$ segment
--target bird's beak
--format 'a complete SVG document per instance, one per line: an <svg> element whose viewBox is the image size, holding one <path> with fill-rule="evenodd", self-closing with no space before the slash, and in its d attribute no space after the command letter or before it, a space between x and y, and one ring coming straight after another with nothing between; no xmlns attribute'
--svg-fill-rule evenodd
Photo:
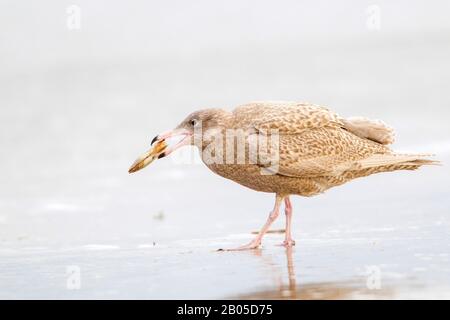
<svg viewBox="0 0 450 320"><path fill-rule="evenodd" d="M151 144L153 147L148 151L137 159L132 165L128 171L130 173L132 173L142 169L148 165L156 159L163 158L182 146L190 144L191 140L191 132L183 128L179 128L174 130L163 133L153 138Z"/></svg>

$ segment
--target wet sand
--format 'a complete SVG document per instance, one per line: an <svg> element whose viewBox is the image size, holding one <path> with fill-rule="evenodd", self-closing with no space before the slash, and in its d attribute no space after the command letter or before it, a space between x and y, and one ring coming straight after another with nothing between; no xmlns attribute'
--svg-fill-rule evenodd
<svg viewBox="0 0 450 320"><path fill-rule="evenodd" d="M305 9L299 1L290 1L288 7L259 2L252 7L236 2L225 10L206 0L196 7L184 2L157 4L144 2L127 7L102 0L82 3L82 29L68 31L64 20L67 9L56 0L38 4L20 3L0 10L6 18L0 20L0 178L0 298L113 299L203 299L230 298L323 299L450 298L450 131L447 123L450 116L450 41L449 2L439 1L424 5L414 2L380 2L383 22L379 31L366 29L366 4L353 0ZM126 172L133 160L148 148L154 135L176 126L190 111L204 107L230 107L256 100L294 100L326 105L343 116L361 116L383 120L396 129L397 141L392 147L399 152L434 153L444 165L407 172L386 173L357 180L313 198L293 197L293 235L297 245L290 251L276 245L283 240L283 233L268 234L260 250L249 252L216 252L218 248L235 247L250 240L263 223L273 203L273 195L257 193L212 174L201 163L187 164L174 154L131 176ZM274 231L285 228L283 215L273 227Z"/></svg>
<svg viewBox="0 0 450 320"><path fill-rule="evenodd" d="M295 197L297 211L294 222L294 236L298 244L290 250L277 245L284 239L279 232L267 235L261 249L243 252L217 252L219 248L233 247L248 241L254 236L251 232L231 233L227 230L244 230L258 224L264 215L250 214L239 219L235 216L217 215L212 218L231 225L211 227L215 223L204 216L204 223L188 225L188 219L173 221L168 214L153 217L154 227L148 233L106 241L86 242L70 245L49 244L38 246L25 239L7 243L3 239L0 251L0 297L7 299L23 298L88 299L219 299L418 299L450 299L450 226L446 209L441 203L431 201L411 208L401 194L395 195L402 200L380 203L378 196L370 197L365 185L346 191L361 196L362 203L357 205L338 200L343 192L308 206L306 201ZM71 277L67 270L74 266L79 270L80 287L73 289L69 284ZM400 178L418 182L433 174L432 169ZM206 229L213 229L214 236L184 238L183 228L188 232L200 233ZM384 187L384 192L394 191L395 185ZM385 176L379 182L390 181ZM281 227L283 220L276 224ZM432 193L423 197L433 197ZM417 194L410 199L418 199Z"/></svg>

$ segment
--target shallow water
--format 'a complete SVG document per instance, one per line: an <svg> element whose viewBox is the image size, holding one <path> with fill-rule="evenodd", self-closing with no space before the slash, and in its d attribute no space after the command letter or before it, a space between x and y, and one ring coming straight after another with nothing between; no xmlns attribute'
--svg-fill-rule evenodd
<svg viewBox="0 0 450 320"><path fill-rule="evenodd" d="M297 246L289 250L276 245L282 240L280 235L267 235L262 249L244 252L217 252L217 248L235 246L250 239L250 234L236 234L226 237L171 241L158 244L142 242L135 244L118 241L114 244L92 244L75 247L48 248L26 247L1 252L1 298L31 298L75 299L80 298L199 299L226 298L261 299L342 299L433 298L450 299L450 289L448 282L450 275L449 260L448 223L435 223L425 227L406 226L402 228L388 227L354 231L323 230L319 233L295 233ZM74 275L69 272L75 267L78 273L77 286L73 287Z"/></svg>
<svg viewBox="0 0 450 320"><path fill-rule="evenodd" d="M251 205L258 208L259 200L270 203L272 197L239 190L233 197L244 199L245 210L226 213L228 209L218 206L197 205L191 209L199 212L176 217L170 212L144 217L137 215L120 217L125 221L130 218L136 223L134 229L139 229L139 224L147 224L149 230L106 238L104 227L110 222L99 223L99 236L77 229L83 236L69 244L64 244L71 233L58 235L61 241L51 243L41 238L33 239L33 234L23 238L3 239L0 251L0 297L5 298L149 298L154 299L175 298L232 298L323 299L450 298L450 228L447 203L440 200L447 189L439 181L444 179L437 174L439 169L432 167L419 171L375 176L332 190L328 194L309 199L294 198L294 237L298 243L291 251L279 246L285 235L277 233L267 235L261 249L247 252L218 252L217 249L234 247L249 241L266 217L265 211L248 210ZM74 265L79 271L80 288L70 289L71 276L68 272ZM208 203L219 202L225 196L218 191L210 193ZM122 233L131 226L117 224L111 234ZM433 189L422 188L421 184L432 180L437 184ZM272 229L281 229L283 225L282 217ZM399 190L399 185L406 184L407 179L409 185ZM237 202L227 207L241 206ZM86 221L85 226L89 227L92 222Z"/></svg>
<svg viewBox="0 0 450 320"><path fill-rule="evenodd" d="M179 2L158 6L140 1L126 10L119 5L100 1L80 3L84 17L81 31L68 31L65 27L65 8L53 0L35 5L18 1L0 11L0 149L0 298L319 298L330 299L365 298L450 298L450 193L449 189L450 131L448 126L450 95L448 88L450 81L450 26L447 0L424 5L420 2L379 2L383 12L382 29L372 32L365 27L365 5L355 1L308 8L293 0L288 11L267 3L252 7L236 3L225 11L204 1L199 8ZM423 168L417 171L388 173L357 180L313 198L293 198L294 212L293 233L298 245L290 251L276 245L284 239L282 234L268 234L261 250L250 252L215 252L221 247L235 247L249 240L263 223L273 203L273 195L257 193L212 174L201 164L183 164L176 155L156 162L143 171L130 176L126 171L136 157L147 149L153 136L178 124L190 111L202 107L229 107L255 100L297 100L326 105L345 117L355 115L383 119L397 130L397 141L392 148L404 152L434 153L445 165ZM70 270L79 272L80 288L73 288ZM272 228L283 229L283 216Z"/></svg>

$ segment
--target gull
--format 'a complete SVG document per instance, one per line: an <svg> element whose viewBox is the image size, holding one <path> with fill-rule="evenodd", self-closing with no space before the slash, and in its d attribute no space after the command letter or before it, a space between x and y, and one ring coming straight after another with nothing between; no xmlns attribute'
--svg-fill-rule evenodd
<svg viewBox="0 0 450 320"><path fill-rule="evenodd" d="M264 235L279 215L283 201L286 220L284 246L290 247L296 244L291 235L292 207L290 196L295 195L310 197L324 192L333 187L338 186L357 178L364 177L377 173L401 170L414 170L424 165L438 164L440 162L428 159L432 155L395 153L388 146L394 142L394 130L381 121L358 117L343 118L323 106L296 102L253 102L236 107L233 111L214 108L195 111L188 116L174 129L158 135L152 141L150 150L136 160L129 170L130 173L140 170L156 159L164 158L176 150L187 145L193 145L199 149L201 158L210 170L219 175L256 191L275 194L275 203L264 225L258 234L249 244L227 250L243 250L259 248ZM176 143L168 143L175 138Z"/></svg>

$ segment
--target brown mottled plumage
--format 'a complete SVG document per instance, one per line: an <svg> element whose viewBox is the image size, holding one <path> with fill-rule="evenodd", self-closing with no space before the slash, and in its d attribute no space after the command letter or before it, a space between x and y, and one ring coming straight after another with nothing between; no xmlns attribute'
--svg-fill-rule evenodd
<svg viewBox="0 0 450 320"><path fill-rule="evenodd" d="M283 195L295 194L305 196L312 196L356 178L366 176L374 173L406 169L413 170L424 164L434 163L417 155L395 155L385 144L393 142L393 130L379 121L371 121L358 118L358 123L362 130L355 128L350 120L343 119L326 108L309 104L284 102L262 102L248 104L238 107L230 114L220 111L225 121L219 124L224 128L243 129L249 136L263 130L277 129L280 135L279 161L280 165L278 173L271 175L261 175L259 164L206 164L213 172L257 191L277 193ZM372 134L376 129L381 132ZM212 109L214 113L219 112Z"/></svg>
<svg viewBox="0 0 450 320"><path fill-rule="evenodd" d="M197 122L201 121L204 132L211 130L226 135L226 129L239 129L245 133L245 151L251 154L252 146L260 135L268 135L269 130L277 130L279 135L278 156L278 166L275 171L265 165L272 160L273 154L270 145L266 154L260 154L261 161L254 163L247 161L243 164L233 163L225 163L225 154L223 164L208 158L216 156L213 152L209 156L201 151L202 158L210 169L217 174L254 190L276 194L276 204L259 236L249 244L237 249L250 249L259 246L262 236L278 215L281 202L285 200L287 220L285 245L290 246L295 244L290 235L290 226L291 208L289 195L312 196L356 178L367 176L375 173L399 170L414 170L425 164L433 164L437 162L426 159L424 155L414 155L396 154L387 145L393 143L394 131L381 121L362 118L343 118L326 108L310 104L291 102L256 102L237 107L234 111L230 112L219 109L208 109L195 112L188 116L175 130L189 136L190 140L182 144L196 144L203 152L211 138L203 136L199 139L195 139L194 128ZM265 166L269 174L260 174ZM164 141L163 136L155 140Z"/></svg>

